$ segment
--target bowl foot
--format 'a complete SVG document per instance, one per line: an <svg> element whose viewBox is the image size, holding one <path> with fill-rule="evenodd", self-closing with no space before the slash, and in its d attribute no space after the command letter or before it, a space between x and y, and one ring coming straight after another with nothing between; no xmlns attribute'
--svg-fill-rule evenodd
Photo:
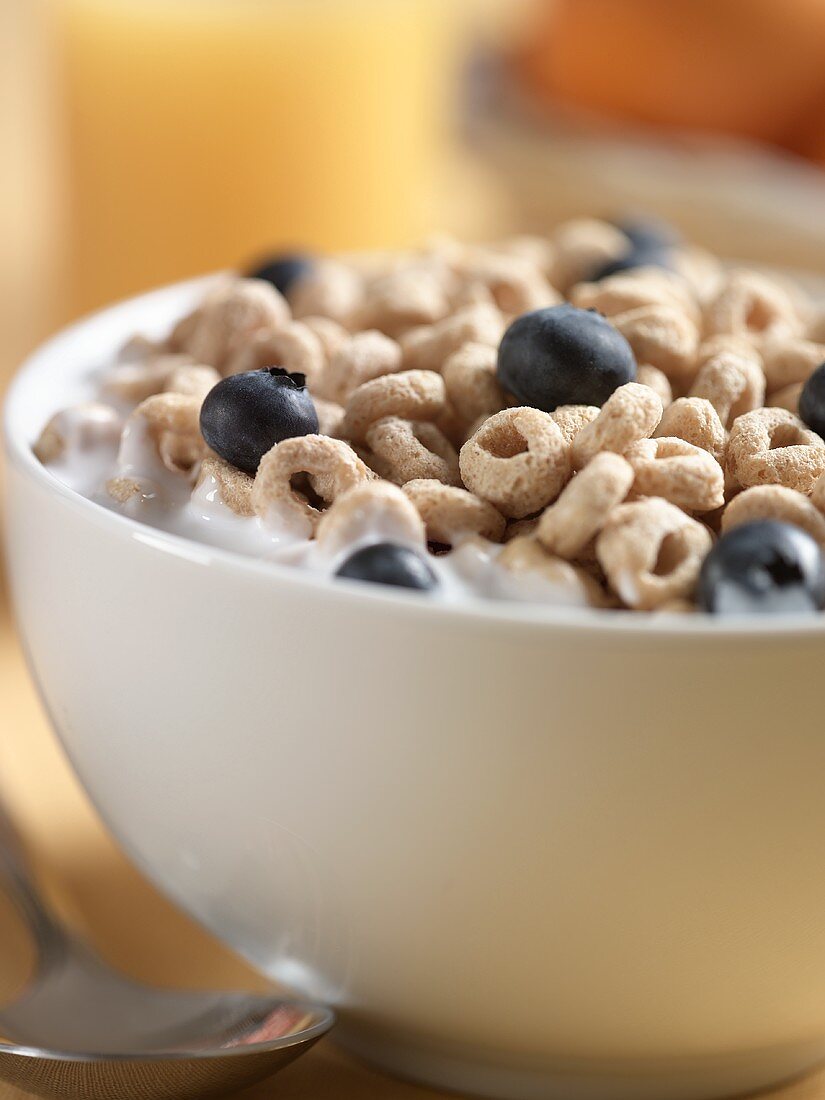
<svg viewBox="0 0 825 1100"><path fill-rule="evenodd" d="M335 1041L353 1055L390 1074L436 1088L496 1100L715 1100L741 1096L781 1085L816 1068L825 1058L825 1040L764 1051L754 1051L703 1058L600 1062L552 1060L545 1067L519 1068L506 1062L490 1063L481 1051L475 1060L470 1053L450 1055L369 1030L348 1026L344 1020L334 1034Z"/></svg>

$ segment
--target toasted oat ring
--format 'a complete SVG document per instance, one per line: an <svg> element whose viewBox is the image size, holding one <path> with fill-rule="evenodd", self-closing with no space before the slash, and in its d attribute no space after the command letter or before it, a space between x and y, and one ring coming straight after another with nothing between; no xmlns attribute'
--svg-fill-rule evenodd
<svg viewBox="0 0 825 1100"><path fill-rule="evenodd" d="M221 379L219 372L213 367L207 365L191 364L184 364L174 367L167 378L163 387L164 392L178 393L187 396L194 396L202 402L210 391Z"/></svg>
<svg viewBox="0 0 825 1100"><path fill-rule="evenodd" d="M370 380L399 371L401 367L401 350L396 341L376 330L367 330L350 336L331 359L324 380L324 395L342 405L359 386Z"/></svg>
<svg viewBox="0 0 825 1100"><path fill-rule="evenodd" d="M636 381L640 384L645 385L654 390L660 398L665 409L673 402L673 390L670 382L666 375L660 369L649 364L642 363L637 366Z"/></svg>
<svg viewBox="0 0 825 1100"><path fill-rule="evenodd" d="M461 449L459 459L461 476L467 488L492 504L504 515L510 518L522 518L538 511L557 497L570 475L569 449L559 428L550 415L533 408L523 407L506 409L488 418Z"/></svg>
<svg viewBox="0 0 825 1100"><path fill-rule="evenodd" d="M674 599L688 598L692 595L702 563L712 544L712 535L704 525L688 516L676 506L664 500L653 498L619 505L613 510L596 541L596 554L610 585L626 606L639 610L651 610Z"/></svg>
<svg viewBox="0 0 825 1100"><path fill-rule="evenodd" d="M237 515L249 518L255 514L252 504L253 477L232 466L216 454L209 453L202 461L196 482L196 489L209 494L217 492L221 502Z"/></svg>
<svg viewBox="0 0 825 1100"><path fill-rule="evenodd" d="M825 360L825 344L799 338L780 338L763 341L762 348L764 371L768 393L774 393L794 383L803 384L810 376Z"/></svg>
<svg viewBox="0 0 825 1100"><path fill-rule="evenodd" d="M799 409L799 401L804 384L803 382L794 382L772 393L765 401L766 406L786 409L795 415L798 415Z"/></svg>
<svg viewBox="0 0 825 1100"><path fill-rule="evenodd" d="M242 373L267 367L278 366L292 373L301 373L305 375L308 387L312 391L323 387L325 377L326 357L319 337L302 322L290 322L275 330L261 330L253 334L228 360L225 370L226 375Z"/></svg>
<svg viewBox="0 0 825 1100"><path fill-rule="evenodd" d="M672 437L641 440L627 449L624 455L635 471L633 487L634 496L660 497L688 511L707 512L724 505L724 472L719 463L707 451L680 438Z"/></svg>
<svg viewBox="0 0 825 1100"><path fill-rule="evenodd" d="M601 410L598 406L576 405L567 405L556 408L550 415L561 431L566 443L570 446L578 434L586 425L591 423L598 418Z"/></svg>
<svg viewBox="0 0 825 1100"><path fill-rule="evenodd" d="M471 342L497 347L504 332L504 319L495 305L486 303L477 303L463 308L433 325L410 329L399 340L402 351L405 370L424 369L440 372L447 358L464 345Z"/></svg>
<svg viewBox="0 0 825 1100"><path fill-rule="evenodd" d="M536 536L548 551L566 559L574 559L599 531L613 507L623 502L633 483L635 471L623 457L610 452L602 452L594 457L588 465L567 484L556 502L544 510L536 530Z"/></svg>
<svg viewBox="0 0 825 1100"><path fill-rule="evenodd" d="M360 483L340 494L320 518L316 532L317 542L327 555L334 555L351 548L363 538L384 539L396 542L404 542L423 548L426 540L424 522L411 501L396 485L384 480L374 480Z"/></svg>
<svg viewBox="0 0 825 1100"><path fill-rule="evenodd" d="M708 359L700 368L690 392L690 396L704 398L714 406L724 427L729 427L736 418L763 405L765 393L765 377L759 365L752 360L729 351L721 351Z"/></svg>
<svg viewBox="0 0 825 1100"><path fill-rule="evenodd" d="M416 479L407 482L402 488L418 511L426 527L428 540L451 546L459 536L472 534L496 542L501 541L505 528L505 519L490 503L461 488L447 485L432 479Z"/></svg>
<svg viewBox="0 0 825 1100"><path fill-rule="evenodd" d="M679 398L665 409L661 422L654 433L654 437L676 437L704 450L713 456L720 465L724 463L727 441L727 434L713 404L706 399L695 397Z"/></svg>
<svg viewBox="0 0 825 1100"><path fill-rule="evenodd" d="M801 321L797 310L790 296L782 286L758 272L747 270L738 270L729 273L716 292L704 306L704 321L706 333L731 333L758 339L769 333L791 335L801 331Z"/></svg>
<svg viewBox="0 0 825 1100"><path fill-rule="evenodd" d="M825 517L806 495L780 485L764 485L747 489L734 498L724 510L721 524L723 533L745 523L763 520L775 520L795 525L805 530L825 549Z"/></svg>
<svg viewBox="0 0 825 1100"><path fill-rule="evenodd" d="M697 324L700 320L700 313L694 296L684 279L661 268L646 266L614 274L594 283L590 282L580 283L571 290L570 299L573 305L583 309L594 309L609 318L643 307L658 305L673 307L685 313Z"/></svg>
<svg viewBox="0 0 825 1100"><path fill-rule="evenodd" d="M806 494L810 493L817 479L825 470L825 442L816 434L808 429L798 417L782 408L761 408L742 415L735 421L731 429L727 453L727 468L734 481L744 488L767 484L779 484Z"/></svg>
<svg viewBox="0 0 825 1100"><path fill-rule="evenodd" d="M400 485L412 480L423 478L431 478L450 485L461 484L457 453L447 438L434 424L405 420L398 417L385 417L371 425L366 434L366 444L377 457L386 477Z"/></svg>
<svg viewBox="0 0 825 1100"><path fill-rule="evenodd" d="M201 306L176 326L170 339L171 350L189 353L196 362L210 365L223 370L235 353L259 330L276 330L288 323L290 314L289 308L281 295L268 283L255 279L231 279L220 283L207 296Z"/></svg>
<svg viewBox="0 0 825 1100"><path fill-rule="evenodd" d="M135 417L143 417L154 431L168 431L182 435L200 435L199 417L202 402L197 396L174 393L161 393L149 397L139 404L131 415Z"/></svg>
<svg viewBox="0 0 825 1100"><path fill-rule="evenodd" d="M342 426L342 434L357 443L363 443L370 425L385 417L391 416L414 421L432 420L444 411L446 400L446 390L442 377L434 371L410 370L373 379L362 384L350 395Z"/></svg>
<svg viewBox="0 0 825 1100"><path fill-rule="evenodd" d="M334 503L338 496L357 485L373 478L371 472L346 443L326 436L307 435L287 439L277 444L263 456L252 488L252 505L256 514L264 519L274 509L297 526L314 531L324 511L310 503L305 494L292 484L294 478L307 474L312 490L328 505Z"/></svg>
<svg viewBox="0 0 825 1100"><path fill-rule="evenodd" d="M682 309L665 305L655 304L636 308L612 317L611 322L628 341L638 362L652 365L661 370L671 382L684 385L694 374L696 352L699 340L699 331L697 325Z"/></svg>
<svg viewBox="0 0 825 1100"><path fill-rule="evenodd" d="M610 451L621 454L633 443L651 435L660 422L663 412L662 402L658 395L649 387L635 383L627 383L614 391L593 421L580 429L572 443L572 461L574 469L581 470L599 451Z"/></svg>
<svg viewBox="0 0 825 1100"><path fill-rule="evenodd" d="M496 350L490 346L474 343L467 343L449 357L444 364L442 372L448 399L464 426L474 423L479 417L487 417L501 410L506 404L505 398L496 376Z"/></svg>

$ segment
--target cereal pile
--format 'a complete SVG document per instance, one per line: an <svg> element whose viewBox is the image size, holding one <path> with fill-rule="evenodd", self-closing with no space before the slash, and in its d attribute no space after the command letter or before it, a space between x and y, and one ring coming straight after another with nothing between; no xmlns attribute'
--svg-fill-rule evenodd
<svg viewBox="0 0 825 1100"><path fill-rule="evenodd" d="M439 240L416 253L335 259L278 256L247 277L223 277L160 344L136 336L101 380L101 401L56 414L34 449L62 477L84 455L82 492L134 517L192 535L213 540L218 513L245 531L243 550L335 575L422 590L652 612L817 612L825 603L825 317L796 285L749 270L726 270L715 258L677 242L670 230L655 223L580 219L562 224L548 240L524 237L484 246ZM176 528L168 517L185 514L205 522Z"/></svg>

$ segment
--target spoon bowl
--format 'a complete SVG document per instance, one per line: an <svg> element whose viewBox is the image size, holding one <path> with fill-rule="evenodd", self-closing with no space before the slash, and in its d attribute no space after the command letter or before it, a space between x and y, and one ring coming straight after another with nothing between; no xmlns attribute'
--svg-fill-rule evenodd
<svg viewBox="0 0 825 1100"><path fill-rule="evenodd" d="M225 1095L267 1078L310 1048L333 1025L333 1012L320 1005L284 999L280 994L253 994L229 991L200 992L157 989L137 983L115 972L49 912L38 893L15 832L0 805L0 890L4 923L0 931L0 971L21 973L20 955L27 954L25 972L14 990L0 1002L0 1079L29 1094L62 1100L178 1100Z"/></svg>

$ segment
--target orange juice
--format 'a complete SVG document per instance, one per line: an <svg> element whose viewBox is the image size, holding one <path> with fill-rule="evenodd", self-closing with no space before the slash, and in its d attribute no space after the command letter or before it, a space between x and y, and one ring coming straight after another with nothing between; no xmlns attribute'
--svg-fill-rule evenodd
<svg viewBox="0 0 825 1100"><path fill-rule="evenodd" d="M429 191L443 136L449 49L449 4L439 0L55 0L66 119L70 235L69 310L74 313L147 286L240 262L272 246L301 245L334 250L404 244L422 236L428 216Z"/></svg>

